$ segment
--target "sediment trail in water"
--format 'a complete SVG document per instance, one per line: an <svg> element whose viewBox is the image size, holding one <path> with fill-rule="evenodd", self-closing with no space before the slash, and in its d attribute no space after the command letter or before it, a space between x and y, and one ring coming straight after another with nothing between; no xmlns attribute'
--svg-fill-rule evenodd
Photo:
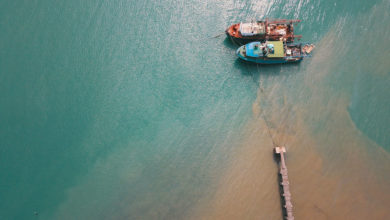
<svg viewBox="0 0 390 220"><path fill-rule="evenodd" d="M390 219L390 213L388 209L390 203L390 154L370 140L356 128L348 113L349 96L341 92L329 99L329 89L326 83L326 78L335 71L331 64L338 64L332 53L325 52L341 46L336 43L328 45L322 42L336 42L340 33L331 31L323 40L317 49L324 52L314 57L305 70L306 72L300 86L307 95L297 100L293 95L302 94L301 90L291 95L288 88L284 88L279 85L274 85L269 88L259 88L256 99L252 105L253 118L246 127L246 136L242 144L233 153L234 159L219 182L219 187L208 207L203 207L194 214L195 218L212 219L281 219L281 208L277 177L277 165L273 159L272 150L273 142L269 135L271 132L277 145L286 145L288 149L287 160L295 218L301 219Z"/></svg>

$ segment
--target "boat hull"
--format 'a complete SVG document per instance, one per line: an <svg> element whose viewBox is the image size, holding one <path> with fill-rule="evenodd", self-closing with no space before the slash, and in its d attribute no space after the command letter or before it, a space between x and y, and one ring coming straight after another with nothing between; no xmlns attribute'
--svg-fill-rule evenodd
<svg viewBox="0 0 390 220"><path fill-rule="evenodd" d="M258 41L264 41L267 39L264 37L258 37L248 38L240 37L240 38L232 36L232 34L231 36L227 30L226 33L226 34L229 39L230 37L230 40L234 43L239 45L243 45L247 44L251 42Z"/></svg>
<svg viewBox="0 0 390 220"><path fill-rule="evenodd" d="M260 64L270 65L275 64L280 64L293 63L297 63L303 60L302 58L300 59L289 60L287 59L255 59L251 58L243 57L239 55L238 55L240 59L245 60L243 61L250 62Z"/></svg>
<svg viewBox="0 0 390 220"><path fill-rule="evenodd" d="M234 43L240 45L240 46L243 45L253 42L258 41L263 42L269 40L279 40L279 38L277 37L271 37L264 35L265 36L247 37L237 37L233 36L227 31L226 30L226 34L229 39ZM294 41L294 39L292 38L286 38L286 42L289 43L295 42Z"/></svg>

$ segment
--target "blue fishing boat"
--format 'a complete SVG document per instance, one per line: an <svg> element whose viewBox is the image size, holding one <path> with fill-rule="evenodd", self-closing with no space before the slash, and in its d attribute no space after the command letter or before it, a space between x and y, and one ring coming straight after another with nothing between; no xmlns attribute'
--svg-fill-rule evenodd
<svg viewBox="0 0 390 220"><path fill-rule="evenodd" d="M297 62L301 61L305 57L309 56L309 55L314 48L314 44L307 44L285 43L282 41L268 41L264 42L254 42L241 46L236 52L238 57L246 61L262 64L279 64Z"/></svg>

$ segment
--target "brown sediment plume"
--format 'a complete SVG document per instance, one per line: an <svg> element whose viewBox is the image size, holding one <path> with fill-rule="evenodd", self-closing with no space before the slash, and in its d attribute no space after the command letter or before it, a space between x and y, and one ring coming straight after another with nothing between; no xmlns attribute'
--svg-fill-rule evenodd
<svg viewBox="0 0 390 220"><path fill-rule="evenodd" d="M250 121L245 129L247 135L242 143L234 153L234 160L227 169L226 172L220 180L219 188L210 202L193 215L193 219L281 219L282 215L281 204L278 185L278 167L273 156L273 152L274 140L276 144L285 142L294 137L285 127L286 132L282 134L278 134L272 119L267 117L261 108L260 102L265 95L263 90L259 89L257 93L257 97L252 106L253 116L253 120Z"/></svg>
<svg viewBox="0 0 390 220"><path fill-rule="evenodd" d="M328 75L334 73L329 64L337 60L329 53L325 52L315 57L307 68L308 73L302 81L303 86L296 94L290 95L290 91L278 85L273 86L272 95L260 87L255 101L252 106L253 118L245 128L247 135L241 146L234 153L234 161L226 168L226 172L219 181L219 186L211 201L199 201L207 203L193 215L194 219L282 219L282 214L277 175L278 170L277 165L273 158L273 142L287 147L286 161L289 171L290 188L292 195L294 215L296 219L311 220L332 219L390 219L390 154L369 139L356 128L347 111L349 98L343 91L330 91L325 82ZM335 47L341 47L336 44L320 44L317 50L330 51ZM335 39L339 39L337 33L331 32L324 38L324 42L336 42ZM261 107L262 102L266 102L266 109ZM293 97L298 96L303 99L297 100ZM304 92L306 97L302 98Z"/></svg>
<svg viewBox="0 0 390 220"><path fill-rule="evenodd" d="M219 187L211 203L193 216L193 219L250 219L256 216L260 213L264 219L281 219L280 206L280 201L277 199L279 195L277 184L277 164L275 164L273 159L272 144L266 131L259 129L259 125L265 122L256 118L248 127L248 131L252 131L243 144L241 149L237 152L234 160L221 180Z"/></svg>
<svg viewBox="0 0 390 220"><path fill-rule="evenodd" d="M273 127L272 123L278 124L273 117L269 117L271 132L278 144L287 144L287 166L288 166L294 213L296 219L390 219L390 206L390 158L389 154L363 136L354 126L346 110L346 103L340 99L335 103L330 103L339 109L337 113L330 116L325 125L329 130L324 131L325 135L314 132L304 122L304 116L309 109L295 109L294 113L295 119L295 132L282 128ZM272 150L273 145L270 137L267 133L265 123L256 107L254 113L254 119L247 126L248 135L239 150L235 155L235 159L231 164L226 173L222 178L218 189L208 208L204 208L193 217L199 219L281 219L282 215L280 198L277 177L277 165L273 159Z"/></svg>
<svg viewBox="0 0 390 220"><path fill-rule="evenodd" d="M327 135L309 133L300 139L296 139L292 144L290 161L289 165L290 179L295 208L294 212L296 219L388 219L390 215L389 207L390 203L390 157L388 153L362 135L354 126L346 110L346 102L338 103L338 109L345 109L336 114L332 114L328 119L324 127L330 128Z"/></svg>

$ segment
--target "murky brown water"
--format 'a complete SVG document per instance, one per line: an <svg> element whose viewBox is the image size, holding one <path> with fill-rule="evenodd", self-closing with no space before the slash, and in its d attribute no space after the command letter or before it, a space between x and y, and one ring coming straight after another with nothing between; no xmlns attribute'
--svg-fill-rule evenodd
<svg viewBox="0 0 390 220"><path fill-rule="evenodd" d="M194 219L282 219L280 198L277 179L278 166L273 157L273 141L277 145L285 145L287 149L287 162L295 219L390 219L390 154L377 145L357 130L347 111L349 100L346 94L341 91L332 91L324 82L330 74L334 74L329 64L321 61L337 62L325 50L343 46L336 43L338 33L330 32L317 47L322 52L315 56L306 71L313 74L306 74L301 87L308 95L303 99L295 100L295 94L291 94L288 89L275 86L271 88L260 88L256 99L253 104L253 119L247 124L245 141L233 153L234 159L219 182L219 187L211 202L203 201L207 204L200 207L194 215ZM332 42L336 44L330 46L323 42ZM268 106L263 109L264 103Z"/></svg>

